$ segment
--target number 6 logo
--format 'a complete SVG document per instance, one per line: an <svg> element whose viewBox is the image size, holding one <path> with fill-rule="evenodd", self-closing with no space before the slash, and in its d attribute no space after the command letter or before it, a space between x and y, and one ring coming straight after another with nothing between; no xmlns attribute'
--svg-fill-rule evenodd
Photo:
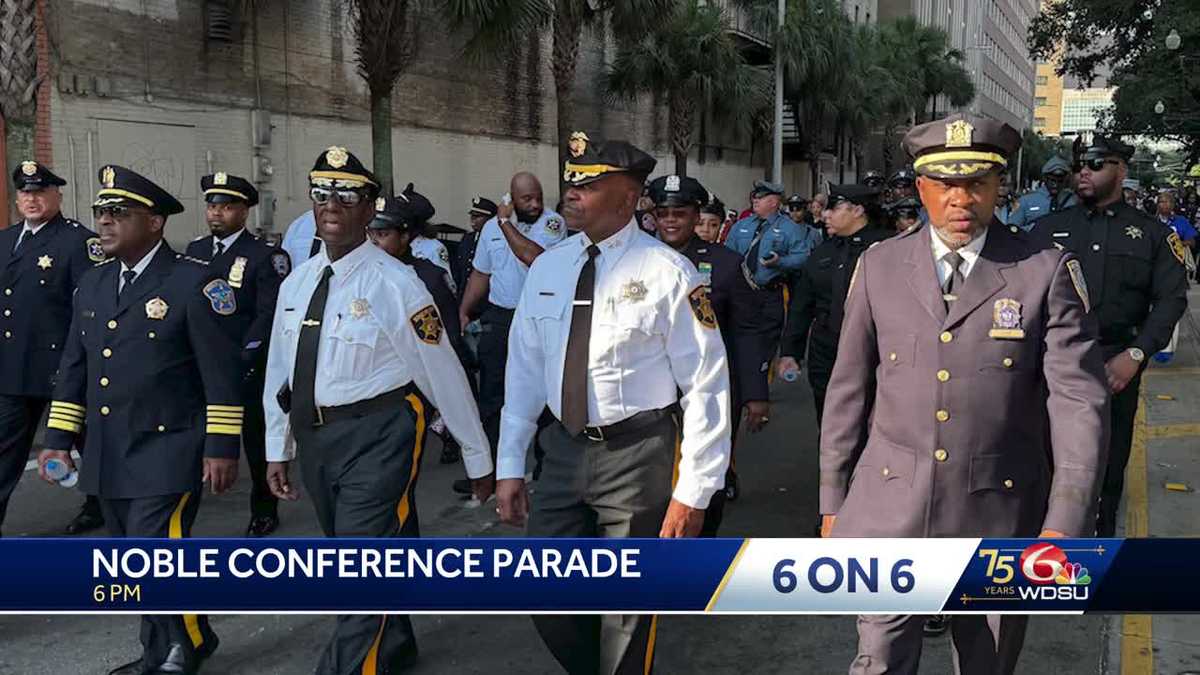
<svg viewBox="0 0 1200 675"><path fill-rule="evenodd" d="M1036 543L1026 548L1022 553L1020 559L1022 573L1032 584L1043 585L1051 584L1063 569L1067 561L1065 553L1057 546L1047 543Z"/></svg>

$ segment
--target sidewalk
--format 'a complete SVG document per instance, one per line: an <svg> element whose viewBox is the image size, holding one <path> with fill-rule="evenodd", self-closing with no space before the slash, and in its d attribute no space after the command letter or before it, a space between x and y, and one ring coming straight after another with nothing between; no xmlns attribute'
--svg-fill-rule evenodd
<svg viewBox="0 0 1200 675"><path fill-rule="evenodd" d="M1124 493L1123 531L1119 528L1118 537L1200 537L1200 419L1200 288L1189 292L1189 315L1181 321L1176 354L1170 364L1153 363L1144 377ZM1200 672L1200 615L1130 615L1110 617L1105 626L1102 672L1123 675Z"/></svg>

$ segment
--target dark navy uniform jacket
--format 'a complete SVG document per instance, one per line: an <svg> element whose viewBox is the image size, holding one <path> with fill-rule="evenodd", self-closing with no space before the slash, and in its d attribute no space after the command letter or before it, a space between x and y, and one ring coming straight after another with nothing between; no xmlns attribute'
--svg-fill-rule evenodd
<svg viewBox="0 0 1200 675"><path fill-rule="evenodd" d="M62 355L71 318L72 296L83 273L104 258L96 234L59 214L49 221L34 235L27 235L18 254L13 250L24 227L23 221L0 232L0 379L0 394L50 399L53 377Z"/></svg>
<svg viewBox="0 0 1200 675"><path fill-rule="evenodd" d="M290 258L286 252L269 244L244 230L230 248L213 260L214 236L207 236L191 241L186 250L186 255L209 262L210 274L227 280L235 292L237 301L235 339L241 341L242 357L248 368L262 373L265 369L272 324L280 285L291 269Z"/></svg>
<svg viewBox="0 0 1200 675"><path fill-rule="evenodd" d="M781 354L803 360L811 327L810 358L827 363L826 368L831 369L835 355L843 316L843 308L850 280L860 255L873 244L893 236L894 231L870 224L850 237L832 237L814 250L792 283L788 321L781 344Z"/></svg>
<svg viewBox="0 0 1200 675"><path fill-rule="evenodd" d="M1175 326L1187 308L1187 282L1182 242L1170 227L1120 201L1103 208L1093 210L1083 205L1049 215L1041 220L1033 233L1043 241L1075 254L1082 264L1092 311L1099 320L1101 346L1106 359L1132 346L1140 348L1149 356L1168 345Z"/></svg>
<svg viewBox="0 0 1200 675"><path fill-rule="evenodd" d="M235 355L239 349L235 336L236 295L223 278L214 278L206 263L179 255L164 242L145 269L117 299L121 263L111 260L84 273L75 298L73 318L51 405L45 447L68 450L87 426L79 486L86 493L113 499L177 494L195 489L200 484L203 457L238 458L244 409L241 399L242 369Z"/></svg>
<svg viewBox="0 0 1200 675"><path fill-rule="evenodd" d="M460 299L464 292L469 278L474 268L473 261L478 243L479 233L473 231L466 234L458 244L454 254L452 265L452 274Z"/></svg>
<svg viewBox="0 0 1200 675"><path fill-rule="evenodd" d="M709 286L709 296L726 349L730 372L731 388L735 405L740 405L747 401L769 401L766 365L770 357L762 353L759 324L761 320L756 311L761 302L741 272L742 257L724 245L707 243L698 237L694 237L680 252L695 265Z"/></svg>
<svg viewBox="0 0 1200 675"><path fill-rule="evenodd" d="M454 293L447 282L445 269L423 258L417 258L410 255L404 262L412 266L433 299L451 345L461 361L465 363L468 352L462 338L462 332L458 312L458 305Z"/></svg>

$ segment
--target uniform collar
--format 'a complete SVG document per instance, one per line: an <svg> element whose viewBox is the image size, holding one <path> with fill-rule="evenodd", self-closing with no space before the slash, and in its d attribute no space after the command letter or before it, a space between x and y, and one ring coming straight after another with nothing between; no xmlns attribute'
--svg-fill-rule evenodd
<svg viewBox="0 0 1200 675"><path fill-rule="evenodd" d="M613 253L619 253L628 246L636 233L640 231L635 218L631 218L629 222L620 230L597 244L603 254L608 254L611 258ZM580 232L578 252L577 256L581 258L585 256L587 248L594 244L584 232Z"/></svg>
<svg viewBox="0 0 1200 675"><path fill-rule="evenodd" d="M150 263L163 244L163 240L160 240L143 258L138 261L132 269L127 266L122 261L121 268L122 273L131 269L134 271L137 276L140 276L144 270L148 267Z"/></svg>
<svg viewBox="0 0 1200 675"><path fill-rule="evenodd" d="M326 265L333 268L334 276L344 278L350 274L362 263L369 259L374 252L382 252L367 238L357 247L336 261L330 261L327 251L327 247L322 246L318 256L321 262L319 269L323 270Z"/></svg>
<svg viewBox="0 0 1200 675"><path fill-rule="evenodd" d="M246 229L243 227L238 230L234 233L222 239L216 239L216 235L213 235L214 245L217 241L221 242L224 246L223 250L226 251L230 250L233 245Z"/></svg>
<svg viewBox="0 0 1200 675"><path fill-rule="evenodd" d="M982 233L970 242L957 250L967 264L968 268L972 267L982 250L987 238L989 228L985 228ZM936 262L940 262L951 250L941 239L933 228L930 228L933 255Z"/></svg>
<svg viewBox="0 0 1200 675"><path fill-rule="evenodd" d="M35 226L33 226L25 219L23 229L23 236L34 236L48 224L49 224L50 220L45 221Z"/></svg>

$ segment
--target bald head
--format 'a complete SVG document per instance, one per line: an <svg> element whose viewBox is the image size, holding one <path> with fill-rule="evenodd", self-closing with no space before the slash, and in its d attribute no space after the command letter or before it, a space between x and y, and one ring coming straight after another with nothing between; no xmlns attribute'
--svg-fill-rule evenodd
<svg viewBox="0 0 1200 675"><path fill-rule="evenodd" d="M514 209L519 221L525 223L534 223L540 218L544 210L543 188L536 176L528 172L519 172L512 177L510 184L510 192L512 196Z"/></svg>

